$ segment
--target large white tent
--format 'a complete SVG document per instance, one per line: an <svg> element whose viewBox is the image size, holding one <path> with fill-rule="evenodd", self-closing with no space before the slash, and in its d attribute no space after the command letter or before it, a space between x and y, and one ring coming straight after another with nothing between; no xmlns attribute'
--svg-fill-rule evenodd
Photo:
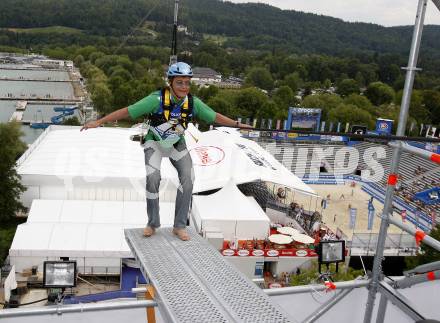
<svg viewBox="0 0 440 323"><path fill-rule="evenodd" d="M34 200L32 204L27 222L18 226L9 252L11 264L15 265L18 272L38 264L40 271L45 260L58 260L64 256L77 261L79 273L120 273L120 259L133 257L125 239L123 230L127 228L144 227L147 221L146 215L145 202L101 201L54 200ZM160 202L161 223L163 227L172 226L174 218L174 203Z"/></svg>
<svg viewBox="0 0 440 323"><path fill-rule="evenodd" d="M135 129L119 128L100 128L80 131L80 127L50 126L29 148L17 163L17 172L22 178L22 183L28 189L21 198L25 206L29 206L34 199L133 201L145 201L145 168L143 148L136 142L131 141L128 137L140 131ZM260 180L273 182L307 194L314 194L313 190L290 172L272 156L256 143L233 134L215 130L201 133L192 124L185 138L193 160L195 176L194 193L223 187L231 179L238 184ZM176 171L167 158L164 157L161 168L161 201L174 202L178 180Z"/></svg>
<svg viewBox="0 0 440 323"><path fill-rule="evenodd" d="M227 185L217 192L206 196L194 196L193 201L192 213L197 229L202 230L217 228L223 233L224 238L229 240L240 239L254 239L252 238L264 239L268 236L270 228L270 220L253 197L247 197L241 193L233 182L229 182Z"/></svg>

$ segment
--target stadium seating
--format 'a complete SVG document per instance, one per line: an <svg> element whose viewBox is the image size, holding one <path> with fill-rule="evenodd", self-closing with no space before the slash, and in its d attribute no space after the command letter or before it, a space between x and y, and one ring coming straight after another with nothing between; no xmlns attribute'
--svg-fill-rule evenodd
<svg viewBox="0 0 440 323"><path fill-rule="evenodd" d="M384 168L384 174L379 180L377 184L384 188L386 187L387 179L390 172L390 166L392 158L392 148L377 143L367 142L360 142L350 147L341 142L276 141L264 138L256 138L255 140L265 149L270 152L273 156L296 175L301 178L309 176L318 172L321 174L339 174L350 175L354 173L356 169L363 171L371 170L365 152L369 149L380 147L384 149L385 153L385 158L380 159L375 156L372 157ZM429 206L413 199L413 195L418 192L436 186L440 186L440 166L430 161L409 153L402 152L399 172L400 178L400 185L395 193L408 204L431 216L433 211L437 217L436 222L440 221L440 215L438 211L438 206ZM349 160L347 153L343 159L343 152L354 148L359 154L359 158L358 169L356 166L356 160ZM323 152L325 156L325 160L319 161L323 158L319 158Z"/></svg>

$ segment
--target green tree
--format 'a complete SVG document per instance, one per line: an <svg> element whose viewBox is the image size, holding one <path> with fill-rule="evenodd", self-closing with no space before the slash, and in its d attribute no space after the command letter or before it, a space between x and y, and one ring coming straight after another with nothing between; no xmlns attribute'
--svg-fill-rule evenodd
<svg viewBox="0 0 440 323"><path fill-rule="evenodd" d="M258 111L265 105L269 98L259 89L253 87L240 90L237 95L235 98L235 104L241 117L255 117Z"/></svg>
<svg viewBox="0 0 440 323"><path fill-rule="evenodd" d="M81 68L82 65L85 61L84 57L81 55L77 55L74 59L74 65L79 68Z"/></svg>
<svg viewBox="0 0 440 323"><path fill-rule="evenodd" d="M425 107L430 113L431 119L434 124L439 125L440 123L440 92L438 91L430 90L427 90L423 91L423 102Z"/></svg>
<svg viewBox="0 0 440 323"><path fill-rule="evenodd" d="M374 82L369 84L365 93L367 97L374 105L378 106L383 104L387 104L393 101L395 94L394 90L388 85L381 82Z"/></svg>
<svg viewBox="0 0 440 323"><path fill-rule="evenodd" d="M295 100L295 95L291 88L289 86L283 85L285 86L282 86L276 90L273 96L273 100L275 101L278 106L283 107L286 109L291 106L295 105L297 102L296 98Z"/></svg>
<svg viewBox="0 0 440 323"><path fill-rule="evenodd" d="M233 105L222 95L224 94L217 94L217 95L210 98L207 102L207 104L217 112L227 116L234 119L238 117L239 116L236 109L234 109Z"/></svg>
<svg viewBox="0 0 440 323"><path fill-rule="evenodd" d="M112 103L113 108L119 108L128 106L131 102L132 94L132 87L127 83L123 83L122 85L117 88L113 91L113 105Z"/></svg>
<svg viewBox="0 0 440 323"><path fill-rule="evenodd" d="M112 99L112 94L107 85L103 83L98 83L94 85L94 90L92 94L92 100L94 105L98 112L103 113L108 113L112 111L111 107Z"/></svg>
<svg viewBox="0 0 440 323"><path fill-rule="evenodd" d="M81 125L81 124L76 116L73 117L65 119L62 123L64 125L77 126Z"/></svg>
<svg viewBox="0 0 440 323"><path fill-rule="evenodd" d="M367 111L373 116L378 117L379 115L377 110L368 99L367 97L357 94L352 94L344 98L344 103L348 105L354 105L357 107Z"/></svg>
<svg viewBox="0 0 440 323"><path fill-rule="evenodd" d="M420 90L413 90L411 96L409 111L410 116L415 119L419 122L424 123L430 123L431 121L430 116L430 112L426 108L423 103L423 92ZM403 89L396 93L395 102L396 105L400 106L402 99L403 93Z"/></svg>
<svg viewBox="0 0 440 323"><path fill-rule="evenodd" d="M16 173L15 165L16 159L25 151L26 145L22 142L20 138L22 134L19 123L0 123L0 183L0 224L6 223L12 219L18 211L27 211L20 201L21 194L25 191L25 187L20 182L20 176Z"/></svg>
<svg viewBox="0 0 440 323"><path fill-rule="evenodd" d="M207 87L203 87L199 88L198 95L203 101L207 101L210 100L208 99L217 95L219 91L218 92L218 87L214 86L215 85L211 85Z"/></svg>
<svg viewBox="0 0 440 323"><path fill-rule="evenodd" d="M354 105L348 105L342 104L337 107L332 109L328 114L328 120L334 122L340 122L343 124L347 123L361 125L366 125L370 127L374 127L374 122L372 117L369 112L359 108Z"/></svg>
<svg viewBox="0 0 440 323"><path fill-rule="evenodd" d="M0 266L3 266L4 262L4 260L7 256L9 254L9 250L15 234L16 228L16 223L11 223L4 225L0 228Z"/></svg>
<svg viewBox="0 0 440 323"><path fill-rule="evenodd" d="M301 104L304 108L317 108L322 110L322 119L325 120L329 111L343 103L342 99L339 95L333 94L320 94L316 95L312 95L305 97Z"/></svg>
<svg viewBox="0 0 440 323"><path fill-rule="evenodd" d="M270 90L273 88L274 82L272 76L269 71L265 68L261 67L254 67L249 70L246 77L245 82L245 83L252 86L258 87L265 90Z"/></svg>
<svg viewBox="0 0 440 323"><path fill-rule="evenodd" d="M290 87L291 90L296 93L303 83L303 80L302 80L297 72L296 72L286 75L286 76L283 81L282 84Z"/></svg>
<svg viewBox="0 0 440 323"><path fill-rule="evenodd" d="M353 79L343 79L342 81L338 83L337 88L337 93L343 97L347 96L354 93L355 94L359 94L360 90L359 89L359 85L357 81Z"/></svg>
<svg viewBox="0 0 440 323"><path fill-rule="evenodd" d="M314 283L321 284L323 282L317 280L319 275L318 270L318 266L317 261L313 261L312 266L308 269L303 269L299 275L293 274L290 277L290 285L293 286L304 285L308 285ZM339 272L333 275L332 276L333 281L338 282L352 280L356 279L364 274L362 270L355 270L350 267L346 271L344 265L339 264ZM331 272L335 272L335 265L331 264L329 268Z"/></svg>
<svg viewBox="0 0 440 323"><path fill-rule="evenodd" d="M325 79L323 83L323 88L325 89L329 89L332 85L332 83L330 79Z"/></svg>

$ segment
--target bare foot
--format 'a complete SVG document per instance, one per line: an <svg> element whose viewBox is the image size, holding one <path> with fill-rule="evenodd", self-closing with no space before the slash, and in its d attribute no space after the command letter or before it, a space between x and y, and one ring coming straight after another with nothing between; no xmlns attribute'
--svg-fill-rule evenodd
<svg viewBox="0 0 440 323"><path fill-rule="evenodd" d="M146 229L145 227L143 233L144 237L148 237L152 236L155 232L155 229L151 227L147 226Z"/></svg>
<svg viewBox="0 0 440 323"><path fill-rule="evenodd" d="M173 233L179 237L182 241L186 241L190 240L190 237L186 230L187 229L181 228L173 228Z"/></svg>

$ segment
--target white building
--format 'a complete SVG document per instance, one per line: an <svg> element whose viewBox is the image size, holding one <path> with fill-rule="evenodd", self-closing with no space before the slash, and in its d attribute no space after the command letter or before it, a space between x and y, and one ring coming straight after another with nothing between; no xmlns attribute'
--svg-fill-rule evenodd
<svg viewBox="0 0 440 323"><path fill-rule="evenodd" d="M197 85L214 85L219 84L222 80L222 75L214 70L210 68L195 67L194 69L193 67L193 75L192 82Z"/></svg>

